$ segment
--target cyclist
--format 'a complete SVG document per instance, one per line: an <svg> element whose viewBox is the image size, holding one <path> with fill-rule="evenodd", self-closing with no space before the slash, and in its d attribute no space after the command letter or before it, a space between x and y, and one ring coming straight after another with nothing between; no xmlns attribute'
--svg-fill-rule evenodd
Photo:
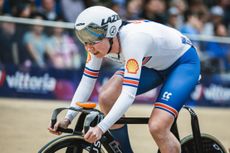
<svg viewBox="0 0 230 153"><path fill-rule="evenodd" d="M152 136L162 153L180 153L180 143L170 131L172 125L180 110L194 88L198 80L200 72L200 61L195 49L189 39L176 30L161 24L147 20L133 21L122 21L116 12L102 6L94 6L84 10L76 19L75 27L75 31L78 38L85 46L88 53L86 64L83 76L79 85L73 97L71 106L76 107L75 101L83 102L87 101L94 87L103 58L104 57L123 63L123 68L119 69L102 88L99 97L99 103L101 110L107 115L96 127L90 128L84 137L86 141L93 143L101 138L102 134L112 127L112 133L121 145L123 152L128 153L132 152L129 142L127 127L126 125L114 125L115 122L126 112L130 105L134 102L135 96L150 90L160 85L162 85L157 99L149 120L149 129ZM76 113L69 111L64 119L56 123L54 128L49 127L50 133L61 134L55 130L59 126L66 128L75 116Z"/></svg>

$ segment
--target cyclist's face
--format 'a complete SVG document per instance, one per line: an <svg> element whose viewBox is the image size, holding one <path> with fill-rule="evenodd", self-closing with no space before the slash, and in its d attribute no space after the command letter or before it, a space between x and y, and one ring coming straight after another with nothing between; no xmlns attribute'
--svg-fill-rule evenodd
<svg viewBox="0 0 230 153"><path fill-rule="evenodd" d="M102 58L107 54L110 47L109 40L106 38L102 39L101 41L93 43L86 43L85 45L85 49L94 55L99 58Z"/></svg>

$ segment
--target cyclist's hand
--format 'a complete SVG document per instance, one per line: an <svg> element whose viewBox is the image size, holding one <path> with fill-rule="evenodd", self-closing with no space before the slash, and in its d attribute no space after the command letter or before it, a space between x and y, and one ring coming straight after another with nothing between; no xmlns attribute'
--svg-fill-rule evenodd
<svg viewBox="0 0 230 153"><path fill-rule="evenodd" d="M70 123L70 120L66 118L62 119L64 120L58 121L57 122L52 129L51 124L51 122L48 128L49 132L53 134L59 135L63 132L57 131L58 127L65 128L66 129Z"/></svg>
<svg viewBox="0 0 230 153"><path fill-rule="evenodd" d="M90 128L85 135L84 138L87 142L93 143L100 139L101 139L102 135L103 135L103 131L97 126L95 127L90 127Z"/></svg>

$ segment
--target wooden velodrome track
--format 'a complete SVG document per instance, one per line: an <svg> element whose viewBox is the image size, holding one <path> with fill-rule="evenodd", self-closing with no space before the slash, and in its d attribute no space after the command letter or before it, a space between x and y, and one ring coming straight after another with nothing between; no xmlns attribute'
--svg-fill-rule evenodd
<svg viewBox="0 0 230 153"><path fill-rule="evenodd" d="M57 107L68 107L68 102L53 101L16 99L6 99L0 98L0 153L36 153L38 149L50 140L57 137L48 133L47 129L52 110ZM226 149L230 147L230 109L204 108L195 108L196 114L197 112L199 118L201 131L215 136L222 142ZM157 148L149 133L146 125L129 125L129 131L133 148L135 153L151 153L156 152ZM191 133L190 122L190 117L186 110L182 110L179 116L178 123L181 138ZM152 105L134 105L128 110L127 116L149 116L152 109Z"/></svg>

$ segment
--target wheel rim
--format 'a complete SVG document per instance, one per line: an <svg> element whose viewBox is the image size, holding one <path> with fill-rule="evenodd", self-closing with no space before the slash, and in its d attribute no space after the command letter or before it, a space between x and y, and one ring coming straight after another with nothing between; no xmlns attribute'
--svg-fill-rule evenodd
<svg viewBox="0 0 230 153"><path fill-rule="evenodd" d="M219 141L214 137L210 135L206 134L201 134L202 141L203 145L203 152L206 153L226 153L226 151L220 141ZM195 151L195 147L193 137L194 136L190 135L181 140L182 152L183 153L194 153Z"/></svg>

